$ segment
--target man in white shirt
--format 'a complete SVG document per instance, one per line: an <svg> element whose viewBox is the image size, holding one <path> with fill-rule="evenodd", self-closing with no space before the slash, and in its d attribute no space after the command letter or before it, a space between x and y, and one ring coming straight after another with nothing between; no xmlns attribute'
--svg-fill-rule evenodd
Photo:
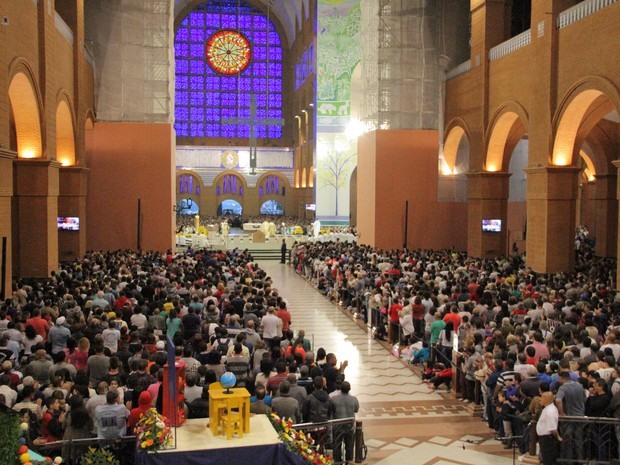
<svg viewBox="0 0 620 465"><path fill-rule="evenodd" d="M559 412L554 402L554 395L550 392L544 392L541 396L541 403L544 407L536 425L536 431L539 437L539 442L543 465L555 465L559 457L561 438L558 432Z"/></svg>
<svg viewBox="0 0 620 465"><path fill-rule="evenodd" d="M263 339L270 348L273 343L273 339L277 337L278 331L278 327L280 320L275 314L275 307L269 307L268 312L261 320L261 325L263 332Z"/></svg>
<svg viewBox="0 0 620 465"><path fill-rule="evenodd" d="M111 351L112 354L118 352L118 343L121 338L121 334L119 330L114 327L112 322L109 322L110 326L102 331L103 341L103 345Z"/></svg>

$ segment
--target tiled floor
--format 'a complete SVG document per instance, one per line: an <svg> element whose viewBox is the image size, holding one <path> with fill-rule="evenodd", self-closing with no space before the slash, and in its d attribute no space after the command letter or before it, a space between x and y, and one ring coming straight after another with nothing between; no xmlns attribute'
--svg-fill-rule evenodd
<svg viewBox="0 0 620 465"><path fill-rule="evenodd" d="M479 464L507 465L512 463L512 451L505 451L484 422L470 415L462 402L432 391L404 364L393 356L353 320L325 298L288 266L271 261L259 263L273 279L274 285L287 300L294 330L304 329L315 349L321 347L336 354L339 361L349 360L345 374L352 387L352 392L360 401L359 420L363 421L365 441L368 448L368 456L365 463L381 465L430 464Z"/></svg>

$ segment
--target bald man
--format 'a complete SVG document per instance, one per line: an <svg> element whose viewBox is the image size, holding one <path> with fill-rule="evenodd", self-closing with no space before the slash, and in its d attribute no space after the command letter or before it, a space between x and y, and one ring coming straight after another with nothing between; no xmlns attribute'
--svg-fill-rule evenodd
<svg viewBox="0 0 620 465"><path fill-rule="evenodd" d="M544 407L536 425L536 431L539 437L539 442L543 465L555 465L559 457L561 438L558 432L559 412L554 402L554 395L550 392L544 392L541 396L541 403Z"/></svg>

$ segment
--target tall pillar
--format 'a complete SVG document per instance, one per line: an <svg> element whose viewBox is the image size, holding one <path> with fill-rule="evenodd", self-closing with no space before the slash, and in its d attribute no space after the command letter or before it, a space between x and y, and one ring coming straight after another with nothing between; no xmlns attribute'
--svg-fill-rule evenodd
<svg viewBox="0 0 620 465"><path fill-rule="evenodd" d="M509 193L509 183L510 173L500 172L480 172L467 174L468 180L468 242L467 251L470 256L486 258L491 258L507 254L507 234L506 230L507 220L507 204ZM482 232L482 221L487 219L500 219L502 226L500 232Z"/></svg>
<svg viewBox="0 0 620 465"><path fill-rule="evenodd" d="M617 261L616 280L616 289L620 289L620 260ZM620 250L620 234L616 234L616 251ZM620 160L615 160L611 163L617 168L615 169L620 170ZM617 184L616 197L620 201L620 184ZM617 228L620 228L620 224L616 222ZM616 213L620 220L620 214ZM617 257L617 252L616 255Z"/></svg>
<svg viewBox="0 0 620 465"><path fill-rule="evenodd" d="M58 216L77 217L80 219L80 227L79 231L58 231L59 255L60 261L69 261L85 255L86 251L86 203L88 176L88 169L79 167L60 167L60 184L58 202Z"/></svg>
<svg viewBox="0 0 620 465"><path fill-rule="evenodd" d="M58 268L58 234L57 225L60 163L51 160L35 159L18 159L13 162L14 168L14 204L13 247L16 264L13 274L23 277L35 277L40 278L49 276L51 271Z"/></svg>
<svg viewBox="0 0 620 465"><path fill-rule="evenodd" d="M617 257L617 249L618 202L616 198L617 184L617 174L608 174L606 175L596 175L596 182L593 189L590 215L594 228L591 232L596 239L596 245L595 252L597 256L610 257Z"/></svg>
<svg viewBox="0 0 620 465"><path fill-rule="evenodd" d="M11 285L13 268L12 263L12 210L13 188L13 161L17 158L17 153L9 150L0 148L0 299L3 301L5 297L10 296L12 289Z"/></svg>
<svg viewBox="0 0 620 465"><path fill-rule="evenodd" d="M527 214L527 234L526 238L527 250L526 263L535 271L545 273L551 273L563 271L573 271L575 264L574 244L576 203L579 175L580 169L573 167L537 167L525 169L528 177L527 188L528 209Z"/></svg>

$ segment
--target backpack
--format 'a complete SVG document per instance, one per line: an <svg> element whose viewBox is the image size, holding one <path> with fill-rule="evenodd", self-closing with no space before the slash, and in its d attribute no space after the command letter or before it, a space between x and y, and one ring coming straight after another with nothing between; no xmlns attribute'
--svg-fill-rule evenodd
<svg viewBox="0 0 620 465"><path fill-rule="evenodd" d="M226 338L226 339L223 343L221 338L216 339L216 349L221 356L226 356L229 346L230 338Z"/></svg>

